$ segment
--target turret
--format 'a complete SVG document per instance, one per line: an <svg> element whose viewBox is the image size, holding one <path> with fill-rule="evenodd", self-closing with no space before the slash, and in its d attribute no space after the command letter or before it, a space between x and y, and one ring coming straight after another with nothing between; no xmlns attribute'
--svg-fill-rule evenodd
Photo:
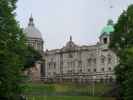
<svg viewBox="0 0 133 100"><path fill-rule="evenodd" d="M28 26L24 29L24 33L26 33L27 40L27 44L32 47L39 51L43 51L43 39L41 33L35 26L33 17L31 16L29 19L29 21Z"/></svg>
<svg viewBox="0 0 133 100"><path fill-rule="evenodd" d="M108 20L108 23L107 24L102 30L100 38L100 43L103 44L109 44L110 42L110 33L114 32L114 25L112 20Z"/></svg>

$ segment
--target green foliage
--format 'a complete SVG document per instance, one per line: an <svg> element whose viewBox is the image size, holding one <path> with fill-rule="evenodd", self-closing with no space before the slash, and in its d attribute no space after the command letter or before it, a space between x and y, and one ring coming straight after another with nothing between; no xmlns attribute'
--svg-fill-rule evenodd
<svg viewBox="0 0 133 100"><path fill-rule="evenodd" d="M30 67L34 66L35 62L39 60L42 60L42 57L40 53L32 48L32 47L29 46L27 49L27 51L25 53L24 58L24 62L25 62L23 70L25 70L29 68Z"/></svg>
<svg viewBox="0 0 133 100"><path fill-rule="evenodd" d="M33 64L38 58L37 53L31 48L30 49L26 47L25 41L26 39L23 33L21 28L19 27L18 23L15 19L15 15L14 11L16 7L16 4L17 0L0 0L0 100L3 96L5 99L6 100L20 100L17 98L21 91L19 84L20 84L21 78L22 69L24 69L24 67L29 65L30 67L29 59L34 58L34 62L32 59ZM30 55L32 57L26 57ZM35 53L35 55L33 54Z"/></svg>
<svg viewBox="0 0 133 100"><path fill-rule="evenodd" d="M133 77L132 79L133 75L133 5L130 5L127 10L128 11L124 11L120 16L117 23L116 22L115 29L115 33L114 31L111 35L111 39L110 48L118 55L119 59L119 64L120 65L116 66L115 71L117 78L117 80L120 86L121 97L122 95L125 99L126 100L132 100L133 98L133 85L132 87L133 81Z"/></svg>

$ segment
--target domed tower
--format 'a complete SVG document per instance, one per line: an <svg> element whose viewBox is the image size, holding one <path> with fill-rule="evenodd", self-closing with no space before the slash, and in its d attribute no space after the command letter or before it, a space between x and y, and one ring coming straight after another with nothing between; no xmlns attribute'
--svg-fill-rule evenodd
<svg viewBox="0 0 133 100"><path fill-rule="evenodd" d="M29 22L28 25L24 30L25 35L26 33L27 41L27 45L31 46L32 47L36 50L40 52L42 55L43 57L43 40L42 36L40 32L35 26L33 17L32 16L29 18ZM42 73L41 73L43 65L43 62L41 61L36 61L35 65L25 71L25 75L31 76L30 77L32 81L36 81L40 80L41 76Z"/></svg>
<svg viewBox="0 0 133 100"><path fill-rule="evenodd" d="M32 16L29 18L29 22L28 25L24 30L24 31L26 34L27 40L27 44L32 47L41 52L43 51L43 39L41 33L35 26L33 17Z"/></svg>
<svg viewBox="0 0 133 100"><path fill-rule="evenodd" d="M108 20L108 23L107 24L102 30L100 38L100 43L103 44L109 44L110 42L110 33L114 32L114 25L112 20Z"/></svg>

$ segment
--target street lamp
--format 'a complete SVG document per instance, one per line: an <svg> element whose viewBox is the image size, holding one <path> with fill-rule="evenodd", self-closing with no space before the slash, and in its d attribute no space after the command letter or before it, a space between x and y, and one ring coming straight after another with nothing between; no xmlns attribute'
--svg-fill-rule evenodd
<svg viewBox="0 0 133 100"><path fill-rule="evenodd" d="M91 78L93 78L93 88L92 93L93 91L93 97L95 94L95 82L96 76L95 75Z"/></svg>

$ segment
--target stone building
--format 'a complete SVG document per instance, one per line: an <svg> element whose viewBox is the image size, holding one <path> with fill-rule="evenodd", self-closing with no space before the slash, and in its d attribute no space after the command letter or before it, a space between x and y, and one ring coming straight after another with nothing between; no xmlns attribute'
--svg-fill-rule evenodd
<svg viewBox="0 0 133 100"><path fill-rule="evenodd" d="M55 82L64 81L83 82L89 82L93 80L94 79L98 81L102 81L104 80L111 81L115 79L114 72L114 68L118 63L118 59L116 55L108 48L108 46L110 42L110 33L114 31L113 24L112 20L109 20L107 26L103 28L100 38L99 36L99 41L97 44L93 45L86 45L80 46L74 43L71 36L70 35L70 40L67 42L65 46L60 49L48 50L46 50L44 56L45 54L45 81L51 81Z"/></svg>
<svg viewBox="0 0 133 100"><path fill-rule="evenodd" d="M29 23L27 28L25 28L24 33L25 31L27 38L28 36L27 44L33 47L37 50L41 52L44 59L44 60L41 64L39 63L36 64L40 64L28 70L32 73L30 74L33 80L37 80L41 79L44 81L49 82L47 81L54 82L70 81L75 82L89 82L93 80L102 81L106 80L109 81L115 80L114 69L114 68L118 63L118 59L116 55L108 48L108 46L110 42L110 33L114 31L113 25L113 21L111 20L109 20L106 27L104 27L99 38L99 41L94 45L84 45L80 46L74 43L72 39L72 36L70 36L70 40L67 42L65 46L60 49L47 50L43 52L43 40L41 34L37 28L35 26L33 20L32 16L29 20Z"/></svg>
<svg viewBox="0 0 133 100"><path fill-rule="evenodd" d="M43 55L43 51L44 53L43 48L43 39L41 33L35 26L33 17L32 16L29 18L29 22L28 25L24 30L24 32L27 38L27 45L28 45L32 47ZM41 71L42 65L43 67L42 61L37 61L34 66L33 66L25 71L25 74L29 76L30 77L32 81L39 81L41 76Z"/></svg>
<svg viewBox="0 0 133 100"><path fill-rule="evenodd" d="M35 26L33 17L31 16L29 19L29 21L28 26L24 29L24 33L26 33L27 40L27 44L34 48L40 52L44 51L43 50L43 39L41 33Z"/></svg>

